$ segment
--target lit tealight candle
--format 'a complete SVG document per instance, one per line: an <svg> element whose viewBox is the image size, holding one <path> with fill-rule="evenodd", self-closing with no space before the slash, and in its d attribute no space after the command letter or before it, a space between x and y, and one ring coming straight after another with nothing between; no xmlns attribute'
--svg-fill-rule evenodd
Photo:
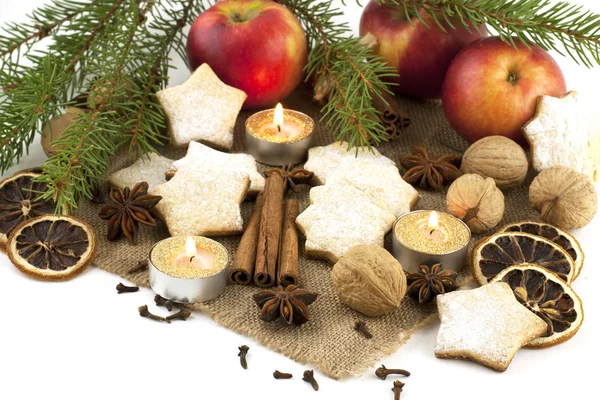
<svg viewBox="0 0 600 400"><path fill-rule="evenodd" d="M276 108L258 112L249 117L246 122L246 150L260 162L271 165L284 165L300 163L305 160L310 145L315 124L311 118L304 114L293 110L283 109L282 104L277 104Z"/></svg>
<svg viewBox="0 0 600 400"><path fill-rule="evenodd" d="M458 271L465 265L468 246L471 235L469 228L459 219L449 214L433 211L416 211L404 215L398 219L394 225L393 234L393 255L398 259L405 270L409 272L416 272L420 264L430 265L441 263L444 269Z"/></svg>
<svg viewBox="0 0 600 400"><path fill-rule="evenodd" d="M193 237L174 237L163 240L154 245L150 252L149 259L149 274L151 287L156 293L165 298L178 302L190 303L210 300L220 294L226 285L229 260L226 249L216 241L203 237L195 236Z"/></svg>
<svg viewBox="0 0 600 400"><path fill-rule="evenodd" d="M185 251L173 253L172 258L172 264L179 269L188 269L193 272L193 270L212 269L214 265L214 253L205 249L196 247L195 240L191 237L187 237L185 244Z"/></svg>
<svg viewBox="0 0 600 400"><path fill-rule="evenodd" d="M278 103L274 111L272 123L265 124L260 128L259 132L262 137L268 137L272 139L272 141L279 141L283 142L294 141L299 136L303 134L302 127L293 119L286 119L284 116L284 111L281 103Z"/></svg>

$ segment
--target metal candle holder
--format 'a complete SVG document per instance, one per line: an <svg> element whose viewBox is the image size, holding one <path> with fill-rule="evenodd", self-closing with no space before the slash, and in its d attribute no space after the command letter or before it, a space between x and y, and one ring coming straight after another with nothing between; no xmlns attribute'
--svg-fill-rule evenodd
<svg viewBox="0 0 600 400"><path fill-rule="evenodd" d="M449 214L436 211L441 218L440 221L452 221L455 226L455 231L448 234L455 239L447 239L457 242L455 246L457 250L436 252L432 251L428 251L423 248L417 248L411 247L400 241L397 235L397 227L402 219L412 215L421 214L428 215L430 211L419 210L408 213L398 218L393 226L392 237L392 251L393 255L400 263L405 271L409 273L417 272L420 265L426 265L431 266L435 264L441 263L444 269L457 272L465 266L467 257L468 249L471 233L467 225L461 220Z"/></svg>
<svg viewBox="0 0 600 400"><path fill-rule="evenodd" d="M153 261L153 253L158 245L165 246L172 244L164 241L177 241L177 247L182 248L185 237L172 237L156 243L150 250L148 261L150 284L153 291L162 297L175 302L184 303L192 303L208 301L218 296L224 289L227 283L229 259L226 248L219 243L213 240L202 237L194 237L196 246L207 249L215 253L215 267L204 272L203 276L193 276L185 277L175 276L171 273L167 273L166 268L157 266Z"/></svg>
<svg viewBox="0 0 600 400"><path fill-rule="evenodd" d="M313 140L314 120L305 114L292 110L284 110L284 118L288 120L292 120L298 123L303 129L303 134L296 138L289 140L274 140L274 138L260 134L260 129L263 125L272 121L273 117L274 109L270 109L255 113L247 119L245 126L245 135L246 151L250 154L258 161L264 164L275 166L288 165L292 165L304 162L307 157L308 150L311 146Z"/></svg>

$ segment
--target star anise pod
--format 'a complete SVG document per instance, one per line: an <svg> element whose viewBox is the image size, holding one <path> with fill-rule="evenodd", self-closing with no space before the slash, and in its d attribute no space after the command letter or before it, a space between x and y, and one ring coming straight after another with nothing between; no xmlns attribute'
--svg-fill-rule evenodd
<svg viewBox="0 0 600 400"><path fill-rule="evenodd" d="M408 286L407 293L421 304L431 302L438 294L442 294L453 291L457 289L457 284L455 280L458 274L455 272L447 270L443 270L442 264L434 264L431 268L426 265L419 265L419 272L407 274L407 282Z"/></svg>
<svg viewBox="0 0 600 400"><path fill-rule="evenodd" d="M307 306L314 302L319 294L303 289L299 288L293 285L289 285L284 289L281 285L272 290L263 290L253 296L256 303L262 309L260 318L264 321L269 322L274 321L281 317L284 320L291 325L299 326L310 320L310 314Z"/></svg>
<svg viewBox="0 0 600 400"><path fill-rule="evenodd" d="M148 185L146 182L139 182L130 189L128 188L121 189L112 187L109 195L111 202L104 207L99 214L100 218L108 220L108 240L116 240L123 232L131 244L136 244L136 240L139 223L146 225L155 226L156 222L151 212L154 207L163 197L160 196L147 195Z"/></svg>
<svg viewBox="0 0 600 400"><path fill-rule="evenodd" d="M292 169L292 165L290 165L279 168L276 168L266 171L265 174L268 177L273 174L281 175L286 181L287 185L293 189L294 193L297 189L296 186L300 184L308 184L314 174L311 172L301 168Z"/></svg>
<svg viewBox="0 0 600 400"><path fill-rule="evenodd" d="M452 182L463 174L458 167L462 158L459 156L447 155L436 158L430 156L425 148L417 146L412 148L412 154L408 156L400 157L400 163L406 171L402 178L407 182L413 185L417 185L424 189L430 188L436 191L440 191L444 182Z"/></svg>

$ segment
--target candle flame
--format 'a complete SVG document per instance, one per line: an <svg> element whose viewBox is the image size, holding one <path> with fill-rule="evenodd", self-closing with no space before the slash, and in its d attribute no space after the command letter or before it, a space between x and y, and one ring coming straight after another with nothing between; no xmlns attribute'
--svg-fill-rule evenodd
<svg viewBox="0 0 600 400"><path fill-rule="evenodd" d="M434 211L433 210L430 214L430 216L428 222L428 228L430 232L432 232L438 228L438 216L436 212Z"/></svg>
<svg viewBox="0 0 600 400"><path fill-rule="evenodd" d="M192 237L188 237L186 240L185 244L185 248L186 256L190 258L195 257L197 254L196 246L194 241Z"/></svg>
<svg viewBox="0 0 600 400"><path fill-rule="evenodd" d="M276 126L280 129L284 122L284 117L283 108L281 104L282 103L278 103L275 109L273 121Z"/></svg>

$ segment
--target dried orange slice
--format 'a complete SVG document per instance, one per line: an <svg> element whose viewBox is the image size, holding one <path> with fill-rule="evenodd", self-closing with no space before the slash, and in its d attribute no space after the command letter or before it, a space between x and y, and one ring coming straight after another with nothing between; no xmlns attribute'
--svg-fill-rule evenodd
<svg viewBox="0 0 600 400"><path fill-rule="evenodd" d="M573 279L574 280L579 276L584 262L584 253L578 241L569 233L557 227L543 222L524 221L508 225L502 228L501 232L522 232L544 237L545 238L559 245L571 256L575 263L575 271Z"/></svg>
<svg viewBox="0 0 600 400"><path fill-rule="evenodd" d="M23 272L33 277L44 280L59 281L68 280L82 272L91 263L96 251L96 237L94 231L87 223L68 216L44 215L21 223L15 227L8 238L7 247L8 256L14 265Z"/></svg>
<svg viewBox="0 0 600 400"><path fill-rule="evenodd" d="M582 303L578 296L565 282L552 272L538 266L526 264L507 268L500 273L491 281L508 283L513 290L518 301L545 321L548 325L548 329L545 335L530 342L526 347L534 347L538 348L547 347L561 343L569 339L579 330L584 318Z"/></svg>
<svg viewBox="0 0 600 400"><path fill-rule="evenodd" d="M32 181L40 175L41 170L37 169L21 171L5 179L0 182L0 249L4 249L10 233L18 224L29 219L42 215L54 213L56 206L54 202L50 200L39 199L40 192L44 192L48 189L46 183L36 182Z"/></svg>
<svg viewBox="0 0 600 400"><path fill-rule="evenodd" d="M487 283L503 270L513 265L530 264L538 265L555 273L567 283L571 282L575 272L575 264L570 255L561 247L555 243L543 237L520 232L500 232L480 241L473 250L471 261L471 271L474 278L482 285Z"/></svg>

